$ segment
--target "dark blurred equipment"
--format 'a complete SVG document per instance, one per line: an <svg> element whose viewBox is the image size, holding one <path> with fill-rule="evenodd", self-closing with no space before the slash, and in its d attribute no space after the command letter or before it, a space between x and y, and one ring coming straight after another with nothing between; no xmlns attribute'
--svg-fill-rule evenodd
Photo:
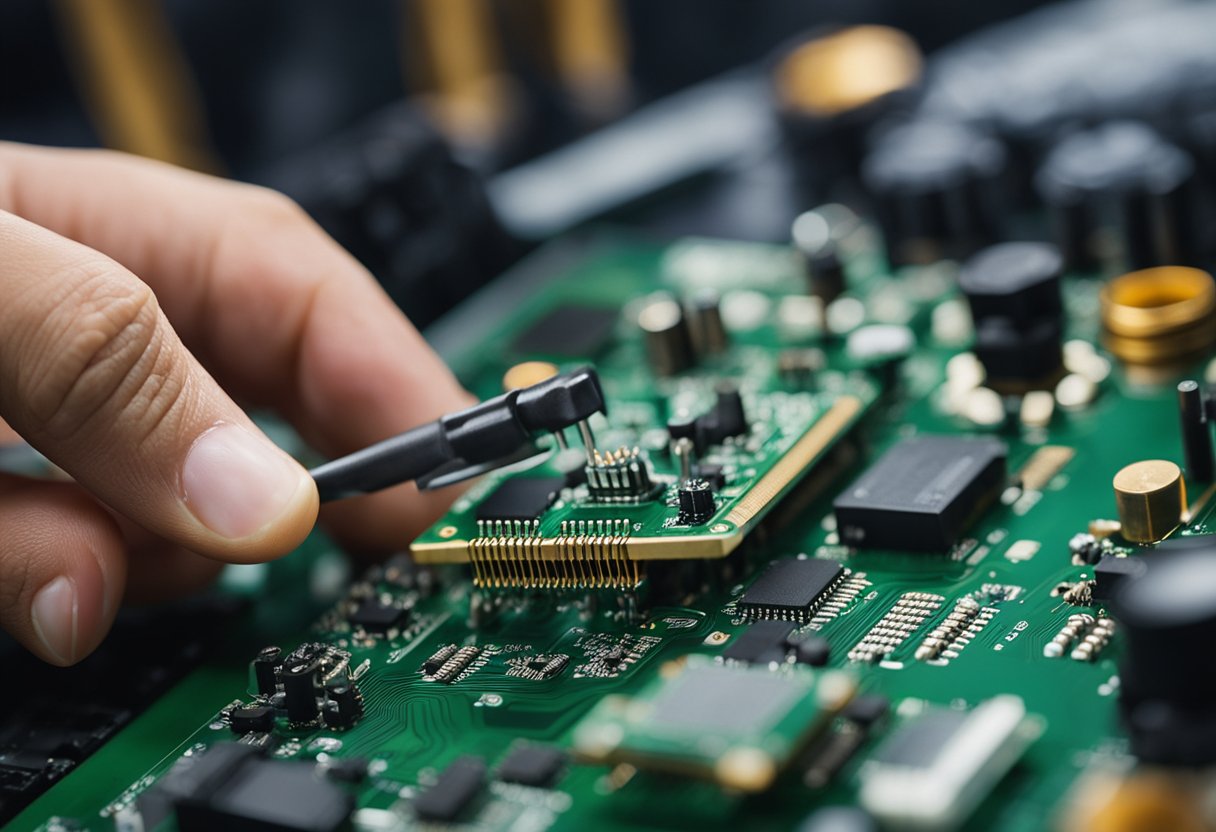
<svg viewBox="0 0 1216 832"><path fill-rule="evenodd" d="M1124 242L1121 260L1139 268L1165 264L1184 265L1194 262L1195 252L1190 226L1195 216L1190 204L1194 166L1187 154L1142 123L1119 121L1068 136L1050 150L1036 177L1038 189L1052 213L1060 243L1070 269L1093 269L1115 252L1102 250L1112 239ZM1114 229L1114 236L1100 234L1105 229Z"/></svg>
<svg viewBox="0 0 1216 832"><path fill-rule="evenodd" d="M1129 581L1117 592L1115 604L1119 619L1126 628L1128 650L1121 671L1121 700L1132 741L1133 752L1143 761L1167 765L1210 765L1216 761L1216 664L1198 657L1210 656L1210 645L1216 637L1216 534L1178 539L1182 546L1161 545L1142 576Z"/></svg>
<svg viewBox="0 0 1216 832"><path fill-rule="evenodd" d="M1000 207L999 181L1005 169L1006 154L998 141L967 125L928 121L913 121L893 128L881 134L863 163L862 178L873 200L886 241L889 259L893 265L936 261L944 257L959 258L996 239Z"/></svg>
<svg viewBox="0 0 1216 832"><path fill-rule="evenodd" d="M424 326L503 270L517 256L518 248L502 229L488 203L480 177L456 160L440 135L412 108L401 104L384 111L362 125L313 150L285 161L264 176L267 183L295 198L336 239L375 274L393 298L418 326Z"/></svg>

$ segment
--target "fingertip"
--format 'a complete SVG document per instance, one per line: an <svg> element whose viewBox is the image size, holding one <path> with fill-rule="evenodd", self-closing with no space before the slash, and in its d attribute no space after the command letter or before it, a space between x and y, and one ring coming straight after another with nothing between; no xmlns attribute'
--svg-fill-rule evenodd
<svg viewBox="0 0 1216 832"><path fill-rule="evenodd" d="M49 663L64 666L74 664L93 652L108 632L122 598L126 572L120 531L107 512L73 485L38 483L0 494L0 535L7 545L0 546L0 577L13 582L16 590L12 596L5 594L0 616L5 627L31 650Z"/></svg>
<svg viewBox="0 0 1216 832"><path fill-rule="evenodd" d="M257 562L285 555L301 543L315 524L319 508L319 498L315 483L305 469L258 431L235 424L219 424L201 434L186 455L181 474L182 499L194 518L207 531L199 541L180 541L205 554L230 562Z"/></svg>

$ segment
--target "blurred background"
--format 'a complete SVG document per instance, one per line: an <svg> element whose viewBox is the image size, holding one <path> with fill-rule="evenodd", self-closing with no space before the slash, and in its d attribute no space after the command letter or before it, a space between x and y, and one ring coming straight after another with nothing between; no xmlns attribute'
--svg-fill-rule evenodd
<svg viewBox="0 0 1216 832"><path fill-rule="evenodd" d="M1076 268L1102 258L1106 224L1131 223L1133 261L1203 259L1208 222L1204 191L1216 156L1216 4L1161 0L1074 0L1070 2L839 0L367 0L353 5L311 0L7 0L0 8L4 85L0 89L0 138L53 145L108 146L284 190L373 271L415 323L425 326L540 242L593 221L608 220L664 234L696 233L787 241L794 216L829 199L858 204L880 221L893 263L960 255L990 239L1056 234Z"/></svg>

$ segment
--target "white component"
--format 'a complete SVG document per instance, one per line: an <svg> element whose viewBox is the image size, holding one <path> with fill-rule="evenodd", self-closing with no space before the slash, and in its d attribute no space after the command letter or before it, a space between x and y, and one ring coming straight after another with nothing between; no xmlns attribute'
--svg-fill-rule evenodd
<svg viewBox="0 0 1216 832"><path fill-rule="evenodd" d="M1033 540L1023 539L1016 541L1010 545L1005 554L1005 557L1012 562L1022 562L1030 560L1039 550L1041 546L1040 542Z"/></svg>
<svg viewBox="0 0 1216 832"><path fill-rule="evenodd" d="M1023 398L1020 409L1020 419L1023 425L1030 427L1047 427L1051 420L1054 410L1055 401L1051 392L1041 390L1029 391Z"/></svg>
<svg viewBox="0 0 1216 832"><path fill-rule="evenodd" d="M951 346L963 345L975 334L969 309L964 301L956 298L942 302L933 308L930 328L933 339L939 343Z"/></svg>
<svg viewBox="0 0 1216 832"><path fill-rule="evenodd" d="M838 335L844 335L864 323L866 312L864 304L859 299L848 297L840 297L826 307L826 321L827 329L832 333Z"/></svg>
<svg viewBox="0 0 1216 832"><path fill-rule="evenodd" d="M908 355L915 346L915 335L908 327L891 324L874 324L861 327L849 334L846 343L847 354L855 361L871 361Z"/></svg>
<svg viewBox="0 0 1216 832"><path fill-rule="evenodd" d="M818 297L803 295L788 295L781 298L777 306L777 326L782 336L788 340L803 341L821 336L825 327L823 301Z"/></svg>
<svg viewBox="0 0 1216 832"><path fill-rule="evenodd" d="M978 705L942 745L927 767L872 761L863 769L859 803L887 825L904 828L948 830L962 823L1013 765L1039 733L1039 723L1027 719L1024 702L1015 695L1000 695Z"/></svg>
<svg viewBox="0 0 1216 832"><path fill-rule="evenodd" d="M758 328L769 319L772 303L768 296L754 290L738 290L726 293L722 299L720 313L725 327L732 332L749 332Z"/></svg>
<svg viewBox="0 0 1216 832"><path fill-rule="evenodd" d="M1005 410L1003 400L997 392L989 388L980 387L970 391L962 401L961 412L963 416L979 426L992 427L1002 424L1005 419Z"/></svg>
<svg viewBox="0 0 1216 832"><path fill-rule="evenodd" d="M1055 391L1055 399L1063 409L1071 411L1082 410L1092 403L1097 394L1097 386L1093 381L1079 374L1067 374L1057 385Z"/></svg>

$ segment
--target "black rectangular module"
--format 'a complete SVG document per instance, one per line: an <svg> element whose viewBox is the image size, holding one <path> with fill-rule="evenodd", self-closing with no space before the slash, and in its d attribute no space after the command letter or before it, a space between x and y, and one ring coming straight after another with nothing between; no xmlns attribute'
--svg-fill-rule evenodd
<svg viewBox="0 0 1216 832"><path fill-rule="evenodd" d="M564 477L526 478L516 477L505 481L477 507L475 517L479 520L529 521L539 518L553 503L564 484Z"/></svg>
<svg viewBox="0 0 1216 832"><path fill-rule="evenodd" d="M521 357L538 356L565 358L593 358L604 348L620 315L619 309L576 304L566 304L554 307L516 336L511 346L512 351Z"/></svg>
<svg viewBox="0 0 1216 832"><path fill-rule="evenodd" d="M803 622L809 620L821 599L840 581L844 574L844 568L834 561L810 558L775 561L744 593L736 604L740 612L750 618L776 619Z"/></svg>
<svg viewBox="0 0 1216 832"><path fill-rule="evenodd" d="M734 639L723 653L723 657L752 664L784 661L788 648L787 639L794 626L790 623L775 621L760 621L751 625Z"/></svg>
<svg viewBox="0 0 1216 832"><path fill-rule="evenodd" d="M455 820L477 796L483 788L486 775L485 763L478 757L466 756L457 759L441 772L434 784L420 793L414 800L414 810L419 819L449 822Z"/></svg>
<svg viewBox="0 0 1216 832"><path fill-rule="evenodd" d="M857 548L947 552L980 512L998 497L1005 483L1007 447L995 439L932 435L909 438L892 447L835 501L834 506L840 542Z"/></svg>
<svg viewBox="0 0 1216 832"><path fill-rule="evenodd" d="M405 610L389 605L383 604L376 600L368 598L363 600L355 610L347 617L347 621L353 626L360 627L369 633L384 633L403 622L408 614Z"/></svg>
<svg viewBox="0 0 1216 832"><path fill-rule="evenodd" d="M549 746L529 744L520 744L513 748L497 769L497 778L501 781L539 788L548 788L555 783L566 763L566 755L562 750Z"/></svg>

